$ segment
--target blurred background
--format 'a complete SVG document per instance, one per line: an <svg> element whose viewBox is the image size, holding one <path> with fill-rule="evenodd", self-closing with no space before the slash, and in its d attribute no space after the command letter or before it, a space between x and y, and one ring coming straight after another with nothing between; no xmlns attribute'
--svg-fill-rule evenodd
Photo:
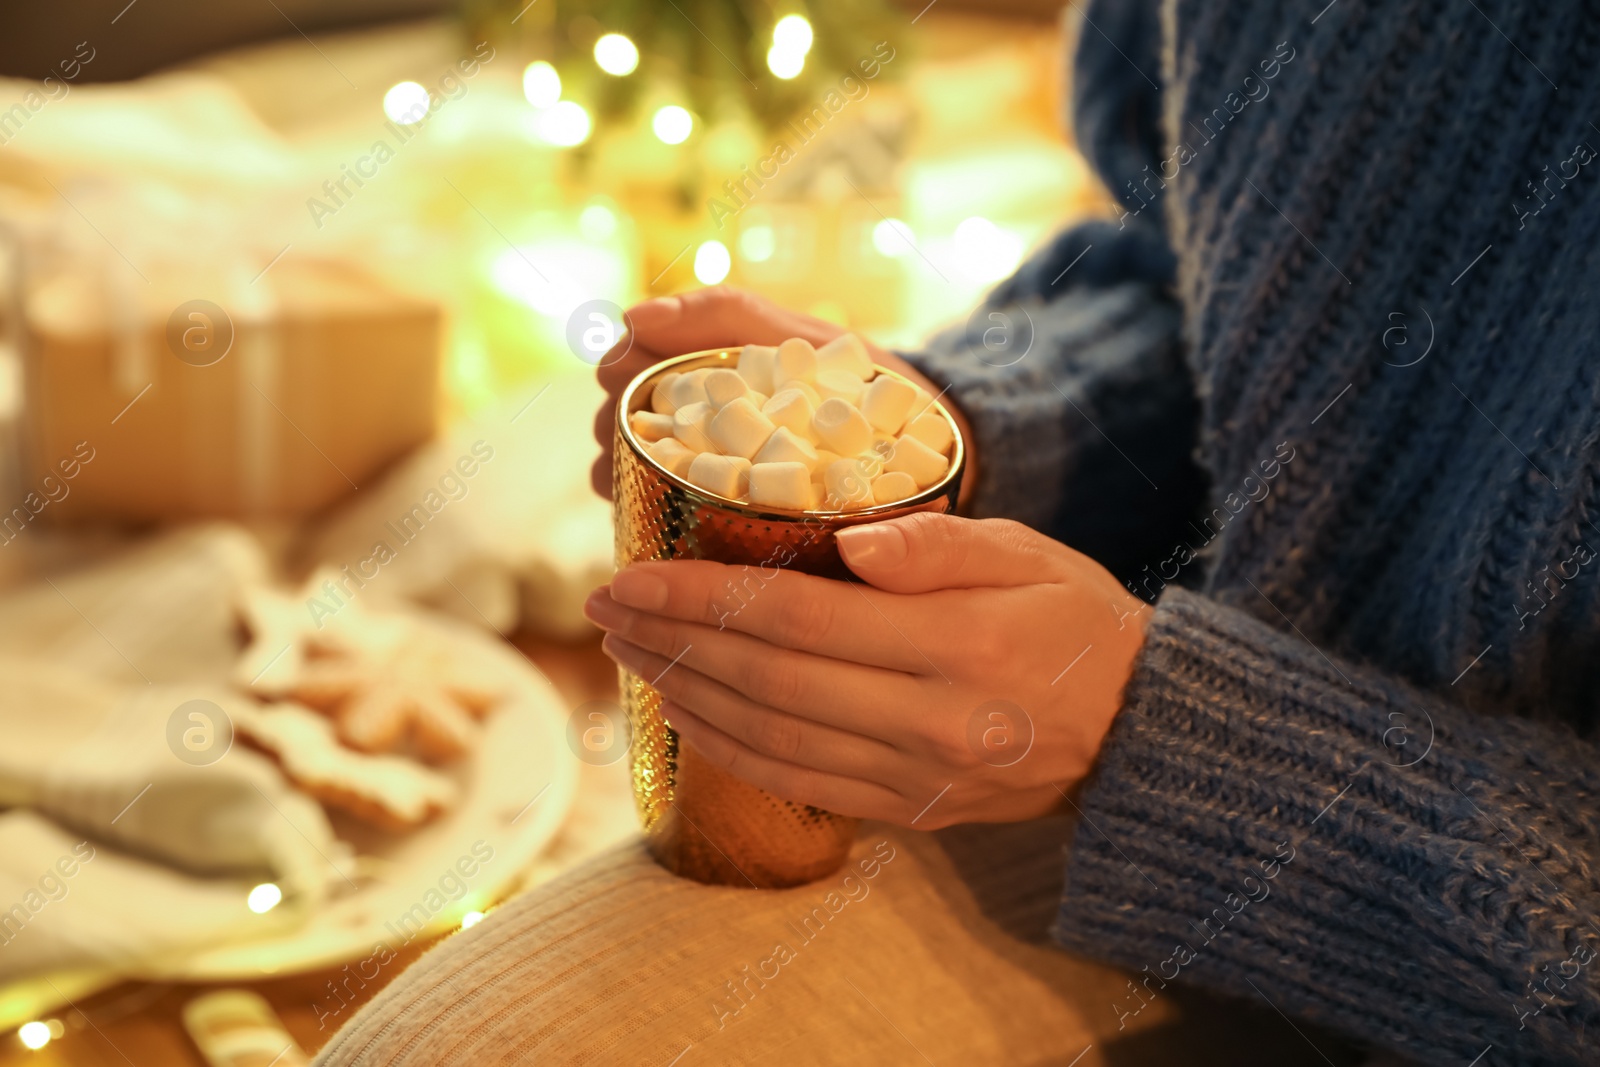
<svg viewBox="0 0 1600 1067"><path fill-rule="evenodd" d="M13 12L0 42L0 707L11 752L0 757L0 1063L297 1063L431 941L478 919L498 902L637 831L615 719L615 677L578 607L611 570L610 508L588 489L596 361L629 303L708 284L739 284L897 347L964 319L979 297L1061 224L1111 209L1073 147L1061 104L1074 18L1049 1L807 4L792 0L354 0L217 5L184 0L115 0ZM358 704L377 732L351 725Z"/></svg>

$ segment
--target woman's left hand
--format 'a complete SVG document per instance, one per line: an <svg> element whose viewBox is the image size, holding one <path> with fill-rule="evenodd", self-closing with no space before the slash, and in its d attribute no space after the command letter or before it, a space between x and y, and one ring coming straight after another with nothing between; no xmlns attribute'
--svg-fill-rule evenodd
<svg viewBox="0 0 1600 1067"><path fill-rule="evenodd" d="M768 567L736 567L691 560L634 564L589 597L585 613L604 630L606 654L659 689L668 723L708 760L780 797L844 814L930 829L959 822L1023 820L1051 812L1090 773L1143 643L1149 611L1098 563L1017 523L927 513L848 529L838 535L842 557L865 586Z"/></svg>

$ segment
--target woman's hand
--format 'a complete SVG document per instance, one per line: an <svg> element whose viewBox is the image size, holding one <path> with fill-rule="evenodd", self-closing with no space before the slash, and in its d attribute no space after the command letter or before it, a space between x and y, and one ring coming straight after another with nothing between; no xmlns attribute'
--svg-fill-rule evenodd
<svg viewBox="0 0 1600 1067"><path fill-rule="evenodd" d="M624 312L629 333L599 361L598 377L608 396L595 418L595 435L603 450L592 468L592 486L600 496L610 499L612 483L612 450L616 404L623 390L641 371L664 358L712 348L741 347L746 344L775 345L791 337L802 337L818 347L845 332L840 326L788 310L746 291L727 287L716 287L645 301ZM874 361L906 375L936 395L941 391L902 359L868 343ZM948 404L968 442L971 438L953 405ZM969 453L967 485L974 484Z"/></svg>
<svg viewBox="0 0 1600 1067"><path fill-rule="evenodd" d="M930 829L958 822L1022 820L1050 812L1089 774L1144 641L1147 608L1093 560L1014 522L923 514L852 528L838 534L842 557L867 586L784 571L687 560L634 564L590 597L585 611L604 630L607 655L652 683L664 695L664 715L683 740L714 763L782 798L848 814Z"/></svg>

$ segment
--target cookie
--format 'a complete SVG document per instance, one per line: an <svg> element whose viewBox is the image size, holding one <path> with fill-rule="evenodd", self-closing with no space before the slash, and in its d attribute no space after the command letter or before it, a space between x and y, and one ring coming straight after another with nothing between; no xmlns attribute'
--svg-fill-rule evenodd
<svg viewBox="0 0 1600 1067"><path fill-rule="evenodd" d="M479 734L477 723L500 698L500 686L458 665L454 649L436 635L397 613L369 612L354 602L345 602L331 618L314 613L306 606L319 597L321 575L307 584L304 598L259 588L247 595L240 609L252 638L234 673L237 684L263 696L293 699L331 716L344 743L369 754L410 750L433 764L459 759L471 749Z"/></svg>
<svg viewBox="0 0 1600 1067"><path fill-rule="evenodd" d="M242 704L229 710L235 729L243 740L272 757L296 786L319 801L381 828L397 831L413 828L455 805L458 799L457 786L447 777L406 758L393 755L375 755L354 751L339 743L333 724L323 715L308 708L286 703L264 706Z"/></svg>
<svg viewBox="0 0 1600 1067"><path fill-rule="evenodd" d="M341 740L363 752L392 752L408 747L430 763L443 763L462 757L475 745L479 732L477 723L497 701L499 692L458 668L452 657L428 640L415 638L382 647L360 648L338 642L314 647L288 688L290 696L333 717Z"/></svg>

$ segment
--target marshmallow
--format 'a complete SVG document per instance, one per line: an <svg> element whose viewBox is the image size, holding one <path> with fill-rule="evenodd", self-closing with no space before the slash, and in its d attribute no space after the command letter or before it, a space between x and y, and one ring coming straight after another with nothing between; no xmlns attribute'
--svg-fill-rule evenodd
<svg viewBox="0 0 1600 1067"><path fill-rule="evenodd" d="M781 426L776 429L752 460L757 465L796 462L803 464L809 473L818 466L818 453L811 443L788 428Z"/></svg>
<svg viewBox="0 0 1600 1067"><path fill-rule="evenodd" d="M751 503L786 509L807 510L811 500L811 483L808 468L801 462L761 462L749 467L748 494Z"/></svg>
<svg viewBox="0 0 1600 1067"><path fill-rule="evenodd" d="M933 450L915 437L903 436L897 440L893 455L889 457L885 467L886 472L903 472L909 474L916 482L919 488L927 488L943 477L949 465L949 460L942 454Z"/></svg>
<svg viewBox="0 0 1600 1067"><path fill-rule="evenodd" d="M916 386L916 394L907 416L907 424L933 409L933 405L936 398L919 386Z"/></svg>
<svg viewBox="0 0 1600 1067"><path fill-rule="evenodd" d="M908 473L896 471L883 474L871 482L874 504L888 504L905 500L915 495L919 488L913 478Z"/></svg>
<svg viewBox="0 0 1600 1067"><path fill-rule="evenodd" d="M873 496L870 479L863 474L855 460L842 459L829 464L825 470L822 487L825 507L829 510L855 510L873 505Z"/></svg>
<svg viewBox="0 0 1600 1067"><path fill-rule="evenodd" d="M833 370L842 371L864 381L872 377L874 369L871 357L864 343L855 334L843 334L816 350L818 373Z"/></svg>
<svg viewBox="0 0 1600 1067"><path fill-rule="evenodd" d="M775 384L774 373L777 349L773 347L757 345L747 345L741 350L737 365L737 372L741 375L752 390L768 393L773 392Z"/></svg>
<svg viewBox="0 0 1600 1067"><path fill-rule="evenodd" d="M844 455L855 455L867 449L871 443L872 429L861 412L842 399L832 398L822 402L817 408L812 420L812 426L819 440L831 450Z"/></svg>
<svg viewBox="0 0 1600 1067"><path fill-rule="evenodd" d="M934 411L929 410L913 418L904 429L904 435L919 440L933 450L942 454L947 453L953 443L953 432L946 418Z"/></svg>
<svg viewBox="0 0 1600 1067"><path fill-rule="evenodd" d="M916 386L904 380L885 374L880 374L867 386L859 402L862 413L875 429L888 434L898 434L904 425L919 391Z"/></svg>
<svg viewBox="0 0 1600 1067"><path fill-rule="evenodd" d="M630 417L630 426L635 435L645 442L653 442L673 437L674 431L674 419L672 415L641 411L634 411Z"/></svg>
<svg viewBox="0 0 1600 1067"><path fill-rule="evenodd" d="M676 438L667 438L650 444L645 447L648 454L670 472L680 478L687 479L691 465L697 454Z"/></svg>
<svg viewBox="0 0 1600 1067"><path fill-rule="evenodd" d="M703 453L694 457L688 469L687 480L699 487L717 495L735 500L743 498L749 488L749 476L752 466L746 458Z"/></svg>
<svg viewBox="0 0 1600 1067"><path fill-rule="evenodd" d="M798 436L809 441L815 440L810 423L816 406L797 389L786 389L778 392L761 407L762 412L777 426L786 428Z"/></svg>
<svg viewBox="0 0 1600 1067"><path fill-rule="evenodd" d="M629 413L629 427L653 460L671 473L717 496L787 511L849 511L907 500L941 480L949 470L954 429L927 392L903 379L876 371L865 343L848 333L817 349L801 338L792 338L776 347L749 345L740 350L736 362L658 377L647 408Z"/></svg>
<svg viewBox="0 0 1600 1067"><path fill-rule="evenodd" d="M668 396L674 411L695 403L709 402L704 387L704 380L708 372L703 368L680 374L671 384Z"/></svg>
<svg viewBox="0 0 1600 1067"><path fill-rule="evenodd" d="M815 383L815 388L818 395L825 400L831 397L838 397L855 406L859 406L862 400L864 386L861 380L848 372L837 370L823 370L818 372Z"/></svg>
<svg viewBox="0 0 1600 1067"><path fill-rule="evenodd" d="M884 471L888 454L869 448L853 459L863 474L870 480L876 480Z"/></svg>
<svg viewBox="0 0 1600 1067"><path fill-rule="evenodd" d="M748 395L750 388L743 377L735 370L720 368L709 371L703 383L707 398L713 409L719 410L732 400Z"/></svg>
<svg viewBox="0 0 1600 1067"><path fill-rule="evenodd" d="M671 402L671 391L674 383L681 375L677 372L670 372L661 376L654 385L651 398L651 409L654 413L670 415L676 410L676 405Z"/></svg>
<svg viewBox="0 0 1600 1067"><path fill-rule="evenodd" d="M812 382L796 379L783 381L778 387L778 392L791 390L800 392L811 405L813 409L821 403L823 399Z"/></svg>
<svg viewBox="0 0 1600 1067"><path fill-rule="evenodd" d="M674 436L685 445L696 452L715 451L715 446L709 434L709 429L713 414L709 403L702 400L678 408L674 415Z"/></svg>
<svg viewBox="0 0 1600 1067"><path fill-rule="evenodd" d="M809 382L814 380L817 372L817 360L815 351L808 341L798 338L791 338L781 343L777 349L775 359L774 379L780 381L799 380Z"/></svg>
<svg viewBox="0 0 1600 1067"><path fill-rule="evenodd" d="M729 402L711 418L707 432L712 443L724 453L749 459L754 457L774 431L775 425L749 399L742 397Z"/></svg>

